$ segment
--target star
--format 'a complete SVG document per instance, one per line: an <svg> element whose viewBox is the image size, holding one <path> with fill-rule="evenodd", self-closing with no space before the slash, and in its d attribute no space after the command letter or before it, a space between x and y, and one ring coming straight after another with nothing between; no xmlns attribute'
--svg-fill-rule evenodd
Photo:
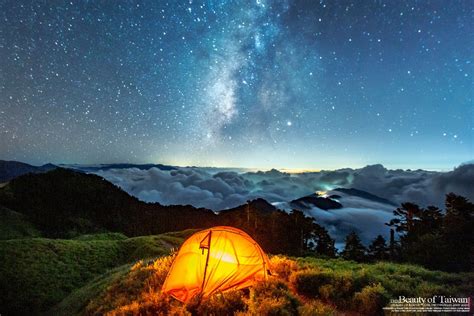
<svg viewBox="0 0 474 316"><path fill-rule="evenodd" d="M122 162L206 165L217 160L221 165L303 168L334 168L334 160L345 150L350 153L338 167L359 166L363 163L379 163L423 166L429 158L449 153L439 167L450 167L472 159L472 143L474 130L472 126L472 41L466 41L466 35L471 33L471 10L461 3L418 3L415 7L399 1L387 3L371 2L361 6L354 3L251 0L247 1L175 2L145 0L137 4L108 5L104 2L66 2L53 6L42 3L1 2L2 50L0 96L0 159L14 160L20 158L33 164L78 162L83 163ZM354 157L365 157L371 152L372 158L361 161ZM421 147L424 155L410 155ZM404 152L394 159L393 152Z"/></svg>

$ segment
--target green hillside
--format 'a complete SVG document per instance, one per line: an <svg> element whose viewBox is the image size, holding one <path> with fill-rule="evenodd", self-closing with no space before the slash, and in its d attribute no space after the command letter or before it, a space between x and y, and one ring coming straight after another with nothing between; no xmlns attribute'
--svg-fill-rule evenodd
<svg viewBox="0 0 474 316"><path fill-rule="evenodd" d="M0 241L0 296L0 314L35 314L41 311L45 311L55 304L59 302L72 291L86 284L96 277L114 268L124 264L133 262L139 259L156 257L168 254L171 248L178 247L186 233L192 233L192 230L181 234L167 234L129 238L119 234L112 234L86 235L73 240L37 238L4 240Z"/></svg>
<svg viewBox="0 0 474 316"><path fill-rule="evenodd" d="M363 264L337 259L295 258L280 256L271 257L273 276L267 281L259 284L247 290L243 290L219 294L203 300L200 305L195 302L183 304L163 295L160 291L174 256L170 255L149 261L140 261L133 265L122 266L97 279L74 292L49 312L52 315L151 315L160 314L189 315L193 314L204 315L297 315L334 315L339 314L362 315L379 315L389 299L401 295L413 297L439 295L466 295L471 292L474 284L474 274L470 273L456 274L429 270L413 265L387 263Z"/></svg>
<svg viewBox="0 0 474 316"><path fill-rule="evenodd" d="M36 237L40 237L41 234L35 227L23 214L16 212L4 207L0 206L0 240L12 239L25 238Z"/></svg>
<svg viewBox="0 0 474 316"><path fill-rule="evenodd" d="M160 294L160 289L173 258L169 253L171 248L177 248L195 229L180 232L130 238L118 233L84 235L71 240L38 238L4 240L0 242L0 299L1 313L27 315L42 313L53 315L116 314L155 314L161 312L212 314L228 314L232 311L241 311L241 315L275 314L280 315L328 315L346 312L362 315L377 315L390 298L403 295L412 297L438 295L472 295L474 287L474 273L450 273L430 270L414 265L379 262L370 264L357 263L340 259L326 259L310 257L296 258L281 256L271 256L273 278L247 291L230 292L207 299L198 306L192 303L184 305Z"/></svg>

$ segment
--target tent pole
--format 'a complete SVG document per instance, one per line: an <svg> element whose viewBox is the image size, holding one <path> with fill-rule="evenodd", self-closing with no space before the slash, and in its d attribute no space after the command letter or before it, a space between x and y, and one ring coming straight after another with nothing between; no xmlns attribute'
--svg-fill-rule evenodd
<svg viewBox="0 0 474 316"><path fill-rule="evenodd" d="M264 255L262 250L258 244L259 243L254 242L254 245L257 249L259 253L263 263L264 277L266 281L267 278L267 274L266 263Z"/></svg>
<svg viewBox="0 0 474 316"><path fill-rule="evenodd" d="M201 295L202 293L204 288L204 283L205 285L207 271L209 258L210 252L211 242L212 230L209 231L208 244L207 253L205 267L204 272L203 279L201 287ZM202 294L201 296L199 299L199 305L200 303L202 298Z"/></svg>

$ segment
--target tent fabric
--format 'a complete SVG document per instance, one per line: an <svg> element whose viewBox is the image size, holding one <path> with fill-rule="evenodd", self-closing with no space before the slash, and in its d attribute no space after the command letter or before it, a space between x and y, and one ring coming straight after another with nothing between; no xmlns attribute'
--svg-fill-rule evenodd
<svg viewBox="0 0 474 316"><path fill-rule="evenodd" d="M248 287L267 278L267 271L270 267L268 258L259 245L247 234L241 230L227 226L218 226L198 232L189 237L180 248L163 285L162 292L170 295L182 302L186 302L200 294L205 297L217 292L223 292L233 289L240 289Z"/></svg>

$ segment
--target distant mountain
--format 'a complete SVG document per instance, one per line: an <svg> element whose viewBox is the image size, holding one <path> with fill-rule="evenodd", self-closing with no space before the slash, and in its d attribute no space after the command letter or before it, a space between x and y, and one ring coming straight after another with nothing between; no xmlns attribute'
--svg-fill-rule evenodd
<svg viewBox="0 0 474 316"><path fill-rule="evenodd" d="M263 214L267 213L267 214L278 210L276 207L265 200L261 198L257 198L257 199L250 201L247 202L247 203L231 209L227 209L225 210L219 211L219 215L224 215L231 214L237 212L245 211L245 208L249 207L258 210L259 213Z"/></svg>
<svg viewBox="0 0 474 316"><path fill-rule="evenodd" d="M176 170L176 167L160 164L141 164L119 163L114 164L107 164L89 165L85 165L65 164L59 165L62 167L75 169L87 172L95 172L101 170L119 169L123 169L136 168L142 170L148 170L152 168L157 168L161 170Z"/></svg>
<svg viewBox="0 0 474 316"><path fill-rule="evenodd" d="M316 193L293 200L289 204L292 208L304 211L316 207L323 210L327 210L340 209L344 207L352 207L353 201L347 199L352 196L360 198L364 200L384 204L387 206L397 206L396 203L384 198L375 195L365 191L352 188L338 188L328 192L323 196Z"/></svg>
<svg viewBox="0 0 474 316"><path fill-rule="evenodd" d="M0 206L24 215L22 220L33 224L42 236L56 238L72 237L83 234L102 232L119 232L131 237L135 236L155 234L192 228L204 228L222 225L234 226L248 232L267 252L276 253L299 254L302 250L302 229L306 231L315 229L312 218L306 217L300 212L288 213L277 209L263 199L257 199L235 208L221 211L216 213L208 209L194 207L190 205L175 205L165 206L158 203L148 203L141 201L99 176L69 169L58 168L45 173L29 173L13 179L5 186L0 189Z"/></svg>
<svg viewBox="0 0 474 316"><path fill-rule="evenodd" d="M293 200L290 202L290 206L297 209L309 209L315 207L325 210L335 209L339 209L344 206L340 203L330 198L326 197L319 196L318 194L313 194Z"/></svg>
<svg viewBox="0 0 474 316"><path fill-rule="evenodd" d="M176 170L176 167L160 164L133 164L127 163L105 164L90 165L68 164L55 165L50 163L40 166L36 166L17 161L10 161L0 160L0 183L6 182L19 176L29 173L36 173L49 171L56 168L61 167L84 172L96 172L102 170L136 168L142 170L148 170L152 168L157 168L161 170Z"/></svg>
<svg viewBox="0 0 474 316"><path fill-rule="evenodd" d="M354 196L380 203L384 204L388 204L393 206L397 206L397 204L387 199L383 198L380 197L365 191L352 188L338 188L331 191L335 191L343 193L347 195Z"/></svg>
<svg viewBox="0 0 474 316"><path fill-rule="evenodd" d="M28 174L12 179L5 188L0 189L0 205L24 214L48 237L66 237L70 234L90 233L104 231L113 231L122 232L130 236L153 234L169 231L181 230L185 228L208 226L210 221L215 215L212 211L205 209L197 209L191 206L163 206L157 203L150 204L138 200L111 183L96 175L88 174L68 169L58 168L46 173Z"/></svg>
<svg viewBox="0 0 474 316"><path fill-rule="evenodd" d="M10 161L0 160L0 182L6 182L12 179L27 173L32 173L43 172L51 170L58 167L52 164L47 164L40 166L34 166L26 163L15 161Z"/></svg>

